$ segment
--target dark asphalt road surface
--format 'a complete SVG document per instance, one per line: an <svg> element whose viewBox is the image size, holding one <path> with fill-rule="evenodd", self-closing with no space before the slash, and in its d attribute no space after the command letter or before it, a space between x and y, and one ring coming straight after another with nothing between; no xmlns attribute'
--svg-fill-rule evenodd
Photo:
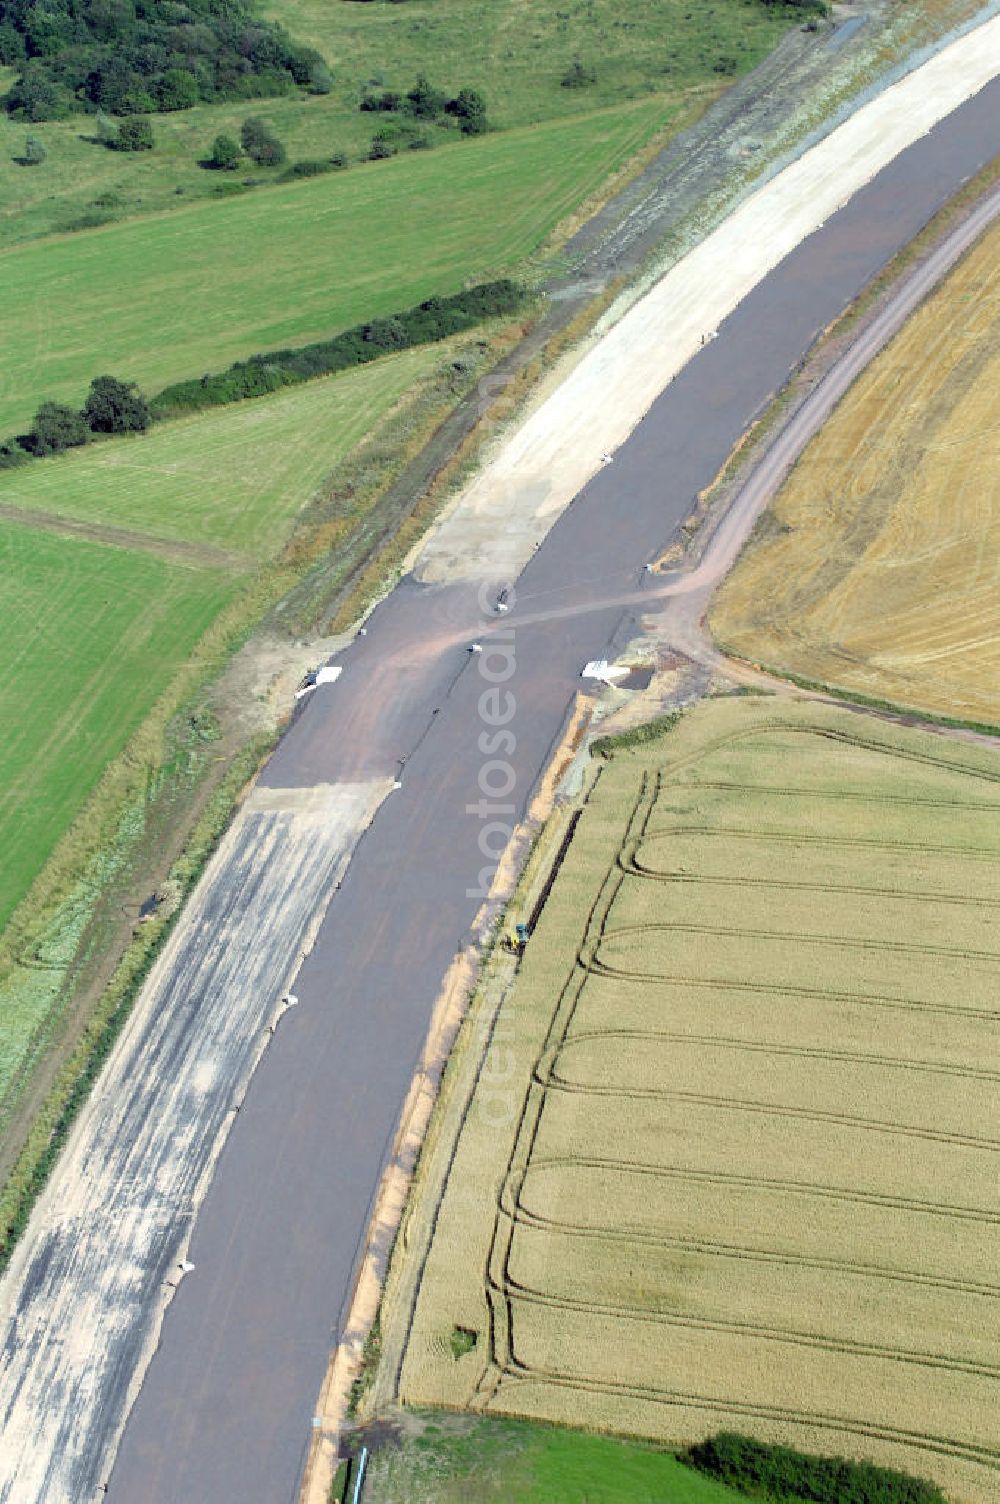
<svg viewBox="0 0 1000 1504"><path fill-rule="evenodd" d="M124 1434L107 1496L116 1504L287 1504L295 1499L309 1441L310 1418L349 1297L369 1209L444 973L469 930L480 900L468 894L487 859L480 853L479 778L488 757L479 748L484 657L465 651L482 622L473 586L423 587L404 581L371 618L367 632L341 658L343 678L312 696L263 774L267 784L290 787L391 773L403 759L402 787L390 796L363 839L295 986L301 1005L285 1020L254 1078L196 1223L190 1256L196 1266L168 1310L160 1342ZM512 820L520 817L561 729L586 658L606 655L633 634L619 607L518 627L518 614L636 588L646 560L660 553L734 444L817 335L957 188L1000 149L1000 82L995 82L903 154L766 278L663 394L611 466L602 470L566 511L517 583L518 605L504 621L513 631L514 750L501 753L514 775Z"/></svg>

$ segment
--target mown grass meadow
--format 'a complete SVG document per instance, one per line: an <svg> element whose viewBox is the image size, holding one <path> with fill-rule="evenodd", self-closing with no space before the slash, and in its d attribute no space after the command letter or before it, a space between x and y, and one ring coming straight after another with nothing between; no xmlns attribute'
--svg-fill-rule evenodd
<svg viewBox="0 0 1000 1504"><path fill-rule="evenodd" d="M423 381L444 359L440 346L422 348L256 400L163 423L142 436L93 444L0 476L0 505L76 519L96 526L135 530L151 538L231 550L246 568L266 558L284 540L290 522L332 469L410 389Z"/></svg>
<svg viewBox="0 0 1000 1504"><path fill-rule="evenodd" d="M736 1504L743 1497L682 1465L671 1454L640 1444L504 1418L464 1417L433 1411L413 1416L410 1434L404 1434L401 1444L378 1451L371 1460L365 1492L372 1504L523 1504L580 1504L581 1500L612 1504Z"/></svg>
<svg viewBox="0 0 1000 1504"><path fill-rule="evenodd" d="M224 650L219 617L240 630L268 593L267 574L298 513L321 491L326 478L403 396L426 387L447 356L440 346L417 350L234 408L217 409L158 428L147 437L113 439L7 475L26 489L5 499L0 526L0 930L7 923L87 805L107 769L125 754L136 764L130 783L158 777L157 739L126 751L151 712L197 682L200 656L215 664ZM22 1062L58 1000L59 982L80 936L80 916L63 914L56 928L74 937L67 953L64 938L37 939L43 915L20 912L14 970L8 954L0 968L3 1045L0 1049L0 1121ZM68 865L82 884L90 852L81 846ZM74 906L68 887L59 897Z"/></svg>
<svg viewBox="0 0 1000 1504"><path fill-rule="evenodd" d="M266 10L301 42L317 46L330 61L334 84L329 95L206 105L153 118L155 151L128 156L107 150L96 141L93 119L83 115L30 128L48 154L41 167L20 166L28 128L0 112L0 245L65 230L94 219L120 219L271 184L277 174L244 160L237 173L212 173L199 166L219 132L239 138L240 122L249 114L265 115L287 148L289 159L322 159L343 151L357 171L380 121L357 108L363 93L378 82L406 89L423 72L445 91L471 85L485 93L490 120L500 131L573 116L653 95L677 98L690 89L721 86L730 75L715 72L719 61L741 73L766 54L795 18L778 7L768 9L758 0L718 0L709 8L675 0L631 0L626 8L612 0L533 3L527 12L520 0L408 0L407 7L303 0L273 0ZM584 89L565 89L560 80L576 58L596 65L594 82ZM13 83L14 71L0 69L0 92ZM429 139L452 139L436 127Z"/></svg>
<svg viewBox="0 0 1000 1504"><path fill-rule="evenodd" d="M25 246L0 254L0 278L5 290L4 336L8 377L0 394L0 433L26 425L40 400L81 401L91 377L105 371L137 381L148 392L175 380L219 369L250 354L325 336L519 266L556 226L663 123L667 112L659 100L644 100L581 119L454 144L445 149L372 164L372 170L278 186L260 193Z"/></svg>
<svg viewBox="0 0 1000 1504"><path fill-rule="evenodd" d="M0 925L5 923L57 840L83 804L106 763L118 753L235 588L223 571L186 568L148 554L65 537L0 519L0 850Z"/></svg>

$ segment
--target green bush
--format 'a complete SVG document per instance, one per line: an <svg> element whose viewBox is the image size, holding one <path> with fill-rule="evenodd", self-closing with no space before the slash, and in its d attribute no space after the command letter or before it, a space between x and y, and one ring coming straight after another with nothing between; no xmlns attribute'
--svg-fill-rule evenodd
<svg viewBox="0 0 1000 1504"><path fill-rule="evenodd" d="M461 333L490 318L509 315L525 305L525 292L508 278L470 288L449 298L429 298L415 308L347 330L330 340L295 349L259 354L216 374L174 384L160 392L151 403L154 418L250 399L288 386L369 362L389 352L429 343Z"/></svg>
<svg viewBox="0 0 1000 1504"><path fill-rule="evenodd" d="M198 82L194 74L186 69L174 67L166 70L159 82L156 95L159 111L164 112L172 112L192 107L199 101L200 93Z"/></svg>
<svg viewBox="0 0 1000 1504"><path fill-rule="evenodd" d="M124 382L106 375L93 379L83 410L83 419L92 431L110 434L144 432L151 424L150 406L134 383Z"/></svg>
<svg viewBox="0 0 1000 1504"><path fill-rule="evenodd" d="M468 135L483 134L488 128L485 97L478 91L470 88L462 88L454 99L449 100L445 107L446 112L456 118L463 133Z"/></svg>
<svg viewBox="0 0 1000 1504"><path fill-rule="evenodd" d="M45 401L37 410L31 431L25 438L24 447L33 455L43 457L59 453L69 448L85 444L90 437L90 429L81 413L63 404Z"/></svg>
<svg viewBox="0 0 1000 1504"><path fill-rule="evenodd" d="M0 470L11 469L30 462L32 457L15 436L0 443Z"/></svg>
<svg viewBox="0 0 1000 1504"><path fill-rule="evenodd" d="M41 141L33 135L28 135L21 161L24 165L41 165L46 159L46 151Z"/></svg>
<svg viewBox="0 0 1000 1504"><path fill-rule="evenodd" d="M113 144L116 150L130 152L150 150L154 147L153 131L148 119L136 116L122 121L118 128L117 137Z"/></svg>
<svg viewBox="0 0 1000 1504"><path fill-rule="evenodd" d="M444 112L447 102L447 96L441 91L433 87L425 75L419 75L415 85L407 92L402 108L415 117L421 119L434 119Z"/></svg>
<svg viewBox="0 0 1000 1504"><path fill-rule="evenodd" d="M287 154L283 145L266 122L259 117L247 117L241 128L241 142L244 152L259 166L271 167L281 165L286 161Z"/></svg>
<svg viewBox="0 0 1000 1504"><path fill-rule="evenodd" d="M788 1447L763 1443L735 1433L721 1433L680 1453L681 1461L729 1487L761 1500L816 1504L946 1504L945 1496L934 1483L870 1463L802 1453Z"/></svg>
<svg viewBox="0 0 1000 1504"><path fill-rule="evenodd" d="M363 96L360 105L360 109L365 112L394 112L400 110L403 105L403 96L400 92L393 90L385 90L379 93L368 93Z"/></svg>
<svg viewBox="0 0 1000 1504"><path fill-rule="evenodd" d="M569 88L581 88L590 86L596 82L596 72L578 59L571 64L562 77L561 82L562 87Z"/></svg>
<svg viewBox="0 0 1000 1504"><path fill-rule="evenodd" d="M282 181L312 177L336 170L336 164L326 159L302 159L291 164L282 175Z"/></svg>
<svg viewBox="0 0 1000 1504"><path fill-rule="evenodd" d="M474 1350L478 1343L478 1333L473 1329L459 1325L454 1325L449 1340L449 1345L452 1356L456 1361Z"/></svg>
<svg viewBox="0 0 1000 1504"><path fill-rule="evenodd" d="M207 164L211 169L229 171L236 170L240 164L242 156L239 144L232 137L225 134L221 134L216 137Z"/></svg>

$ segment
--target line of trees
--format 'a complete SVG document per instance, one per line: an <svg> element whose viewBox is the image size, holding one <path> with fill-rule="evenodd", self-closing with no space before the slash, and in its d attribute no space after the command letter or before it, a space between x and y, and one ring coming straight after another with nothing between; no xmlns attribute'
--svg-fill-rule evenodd
<svg viewBox="0 0 1000 1504"><path fill-rule="evenodd" d="M396 315L356 326L330 340L295 349L256 355L219 373L168 386L150 402L134 384L106 375L93 380L82 410L52 401L40 404L29 432L0 443L0 470L87 444L94 436L145 432L152 423L202 409L249 399L377 359L386 354L447 338L495 317L510 315L525 306L526 292L507 278L473 287L447 298L434 297Z"/></svg>
<svg viewBox="0 0 1000 1504"><path fill-rule="evenodd" d="M253 398L288 386L370 362L388 353L441 340L467 330L488 319L510 315L526 305L525 290L507 278L473 287L446 299L434 297L390 317L358 325L329 340L300 347L256 355L221 372L168 386L152 400L152 413L156 419Z"/></svg>

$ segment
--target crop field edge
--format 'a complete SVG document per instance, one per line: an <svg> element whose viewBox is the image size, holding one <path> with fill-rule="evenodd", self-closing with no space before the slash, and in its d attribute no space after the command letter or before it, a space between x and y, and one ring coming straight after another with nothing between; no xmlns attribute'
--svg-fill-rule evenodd
<svg viewBox="0 0 1000 1504"><path fill-rule="evenodd" d="M398 1398L398 1379L412 1338L411 1318L422 1293L423 1271L437 1227L439 1213L478 1076L493 1038L499 1011L507 997L514 973L513 963L495 951L482 972L455 1051L450 1059L396 1245L407 1256L392 1259L380 1309L384 1359L365 1404L364 1414L378 1411ZM956 771L962 766L975 776L978 769L997 780L1000 776L990 750L956 744ZM880 725L873 742L890 752L900 739L906 742L931 734L893 725ZM771 709L778 719L782 713L766 690L746 696ZM839 717L844 713L836 706L799 706L800 710ZM564 1424L566 1419L534 1410L520 1412L547 1423ZM421 1266L415 1280L403 1277L402 1264L417 1262ZM599 767L584 800L600 785L602 771ZM651 747L637 747L634 754L641 758ZM612 754L630 756L626 746ZM420 1205L430 1193L434 1205ZM506 1413L518 1414L517 1403ZM417 1407L429 1401L418 1398Z"/></svg>
<svg viewBox="0 0 1000 1504"><path fill-rule="evenodd" d="M993 219L929 292L896 333L859 374L818 433L814 434L765 506L732 567L709 605L705 623L712 641L724 656L806 690L909 721L992 736L1000 735L1000 723L990 718L997 699L981 692L974 677L957 683L955 695L970 705L970 714L949 714L947 685L930 673L926 700L921 702L914 693L918 669L891 651L884 663L876 650L864 651L850 639L851 616L847 614L848 645L839 649L844 675L838 682L836 656L817 633L804 628L780 637L769 620L755 618L740 592L744 575L750 581L762 555L782 541L773 524L783 525L781 507L787 497L794 531L801 540L810 529L795 486L816 467L818 447L831 432L842 434L847 415L853 415L868 383L890 370L936 309L938 333L961 316L963 280L1000 237L1000 221ZM1000 176L1000 157L995 157L948 200L914 240L891 261L817 341L751 429L699 503L701 518L724 506L760 456L762 447L779 427L793 417L804 395L821 378L837 355L877 313L882 303L956 223L960 223L991 195ZM848 574L859 596L872 585L864 567L866 554L879 546L879 534L851 557ZM997 641L980 615L972 624L977 635L965 655L969 666ZM834 586L790 607L795 613L820 608L837 594ZM911 602L932 595L933 575L925 574L910 585ZM853 522L846 506L840 534L831 526L831 554L843 543ZM917 487L924 456L908 455L908 465L916 466L910 487ZM901 461L892 449L884 469L894 473ZM989 541L989 516L981 523L980 548ZM988 327L977 341L984 349L990 344ZM864 673L872 682L870 690L857 682ZM913 525L927 520L919 509ZM787 554L779 559L782 571L788 563ZM932 412L936 392L932 388L929 397ZM863 617L857 623L864 643ZM915 567L903 556L900 566ZM929 453L942 446L930 441ZM877 481L871 499L879 498Z"/></svg>

